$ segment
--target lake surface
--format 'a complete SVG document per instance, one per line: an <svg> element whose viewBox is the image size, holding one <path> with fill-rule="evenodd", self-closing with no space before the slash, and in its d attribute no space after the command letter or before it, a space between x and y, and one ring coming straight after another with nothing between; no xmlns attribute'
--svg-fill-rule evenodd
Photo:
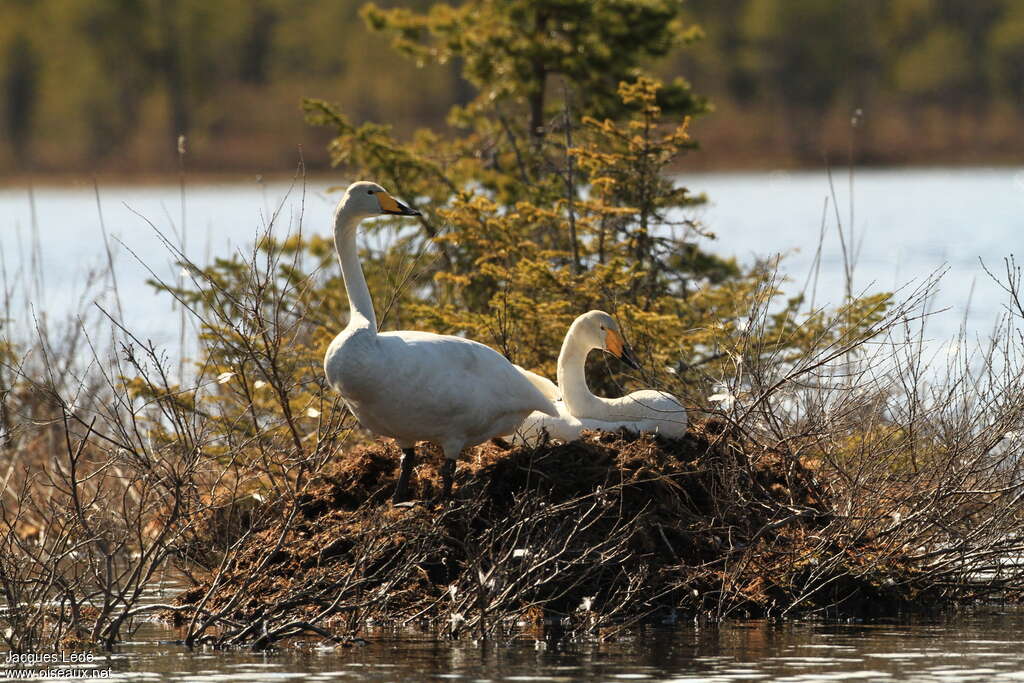
<svg viewBox="0 0 1024 683"><path fill-rule="evenodd" d="M1024 243L1024 170L1017 168L857 170L851 196L847 173L836 172L831 185L825 171L696 174L679 177L693 191L706 192L711 202L694 213L719 239L703 243L708 250L746 262L783 253L781 273L789 277L788 291L797 292L809 279L820 239L823 235L816 305L839 302L845 292L843 242L853 267L853 293L894 290L921 281L939 269L949 268L932 308L950 310L931 319L927 337L942 341L955 335L965 319L970 336L986 336L1006 299L980 266L981 259L996 273L1003 271L1002 259ZM187 185L183 210L179 186L100 186L99 199L128 327L143 337L176 348L179 324L168 297L157 297L145 281L155 275L173 283L181 271L163 240L183 248L199 264L237 249L244 252L277 211L274 232L280 236L301 227L304 232L328 232L331 211L339 196L325 191L340 180L311 177L304 188L281 182ZM28 188L0 189L0 248L8 290L15 284L16 323L29 332L35 323L29 309L56 321L71 312L94 309L93 301L113 309L109 280L89 283L89 275L107 264L96 195L91 182L75 186L34 189L34 220ZM37 228L40 248L33 258L33 225ZM844 240L840 240L835 208L843 225ZM28 277L37 261L41 278Z"/></svg>
<svg viewBox="0 0 1024 683"><path fill-rule="evenodd" d="M805 683L832 681L892 681L953 683L1024 680L1024 612L1017 608L1003 609L988 608L950 618L910 620L902 623L789 624L773 625L762 622L734 622L716 628L687 626L641 632L608 644L567 644L557 648L541 646L531 638L483 646L471 642L439 640L416 634L368 634L369 644L351 648L317 648L314 641L302 650L263 654L198 650L191 652L178 645L157 643L177 636L174 632L154 624L144 625L130 642L108 657L98 654L91 667L112 670L115 680L222 681L408 681L431 680L482 681L665 681L696 683L728 683L750 681Z"/></svg>

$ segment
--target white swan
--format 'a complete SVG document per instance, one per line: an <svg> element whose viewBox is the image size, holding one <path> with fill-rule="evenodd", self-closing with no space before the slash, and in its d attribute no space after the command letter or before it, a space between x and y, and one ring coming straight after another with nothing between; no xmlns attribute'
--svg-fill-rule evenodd
<svg viewBox="0 0 1024 683"><path fill-rule="evenodd" d="M361 424L375 433L394 438L403 451L401 472L394 496L395 503L406 499L409 478L415 462L415 441L430 441L439 444L447 458L442 470L444 497L450 494L455 462L463 448L499 435L508 434L533 410L555 414L555 407L516 367L498 352L482 344L462 338L415 331L378 333L371 297L357 255L356 228L363 219L384 214L412 216L421 214L395 200L380 186L366 181L350 184L334 213L335 242L350 304L349 325L329 344L323 364L329 384L339 393Z"/></svg>
<svg viewBox="0 0 1024 683"><path fill-rule="evenodd" d="M605 312L595 310L579 316L570 327L563 341L557 365L558 387L562 400L556 402L557 417L534 412L520 426L512 440L516 443L537 444L545 430L551 438L567 441L578 439L582 430L614 431L623 428L636 432L656 432L669 437L679 437L686 433L688 422L687 413L678 399L665 392L653 390L641 390L616 399L601 398L591 393L586 383L585 362L590 350L601 349L621 359L634 368L638 366L614 319Z"/></svg>

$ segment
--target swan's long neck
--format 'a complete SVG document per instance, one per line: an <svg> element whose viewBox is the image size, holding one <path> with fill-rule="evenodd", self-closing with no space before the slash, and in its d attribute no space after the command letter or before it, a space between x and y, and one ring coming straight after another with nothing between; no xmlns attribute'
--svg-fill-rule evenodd
<svg viewBox="0 0 1024 683"><path fill-rule="evenodd" d="M375 333L377 325L371 297L358 256L358 248L356 238L356 229L360 221L360 217L347 214L344 210L339 210L335 220L335 244L341 266L343 277L350 306L350 318L348 326L365 326Z"/></svg>
<svg viewBox="0 0 1024 683"><path fill-rule="evenodd" d="M608 411L608 406L590 391L586 383L585 366L587 356L593 347L585 342L579 333L579 328L574 324L570 328L563 342L557 364L557 378L565 406L571 415L599 419L604 418Z"/></svg>

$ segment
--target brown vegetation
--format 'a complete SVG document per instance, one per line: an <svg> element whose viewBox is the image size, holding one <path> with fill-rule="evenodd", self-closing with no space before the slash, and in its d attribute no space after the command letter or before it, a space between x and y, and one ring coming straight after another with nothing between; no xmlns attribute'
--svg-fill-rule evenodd
<svg viewBox="0 0 1024 683"><path fill-rule="evenodd" d="M227 623L243 624L202 637L219 645L253 643L263 646L316 625L332 633L358 634L370 623L505 639L526 631L557 637L563 634L611 636L624 627L644 622L672 622L680 616L716 619L738 616L778 617L818 611L834 616L903 608L936 587L918 579L921 569L893 554L871 534L836 534L837 517L813 471L789 451L754 446L733 435L718 420L699 424L682 440L664 440L652 435L592 434L581 442L508 449L492 444L478 447L459 471L457 498L448 504L393 507L387 499L396 478L397 451L392 445L378 444L346 450L318 476L293 513L270 516L211 578L178 597L180 606L202 606ZM428 499L440 489L433 464L419 468L413 485L421 498Z"/></svg>

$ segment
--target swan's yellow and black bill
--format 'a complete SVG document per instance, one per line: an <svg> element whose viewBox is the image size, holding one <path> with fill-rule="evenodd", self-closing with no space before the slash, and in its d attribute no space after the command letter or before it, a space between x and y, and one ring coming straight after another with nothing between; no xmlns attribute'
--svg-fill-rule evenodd
<svg viewBox="0 0 1024 683"><path fill-rule="evenodd" d="M605 334L605 346L607 351L624 362L628 366L636 370L640 370L641 368L629 346L617 331L610 329L606 329Z"/></svg>
<svg viewBox="0 0 1024 683"><path fill-rule="evenodd" d="M422 214L418 211L411 208L395 199L385 192L380 192L376 194L382 210L386 214L410 216L418 216Z"/></svg>
<svg viewBox="0 0 1024 683"><path fill-rule="evenodd" d="M642 369L631 348L628 344L624 344L622 354L620 358L626 365L633 369L638 371Z"/></svg>

